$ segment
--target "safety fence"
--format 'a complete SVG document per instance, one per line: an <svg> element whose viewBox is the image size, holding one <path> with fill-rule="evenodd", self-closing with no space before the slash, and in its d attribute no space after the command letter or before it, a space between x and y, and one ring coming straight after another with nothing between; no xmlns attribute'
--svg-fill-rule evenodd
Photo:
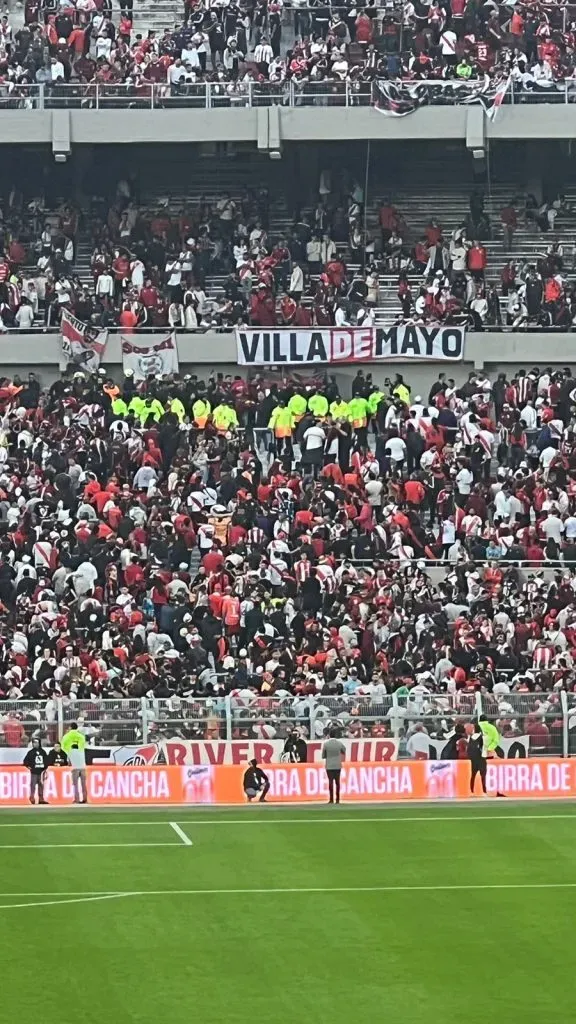
<svg viewBox="0 0 576 1024"><path fill-rule="evenodd" d="M357 693L263 697L245 688L226 696L159 699L151 698L71 702L64 697L46 701L7 701L0 703L0 762L18 761L18 753L37 735L49 746L61 738L71 722L78 722L95 754L119 763L241 763L253 756L269 762L288 760L320 761L322 742L334 729L347 745L349 759L360 762L424 757L432 759L454 756L454 728L483 714L497 725L501 738L501 752L507 757L576 755L576 694L563 691L547 692L512 690L497 685L497 693L462 690L455 693L430 693L418 685L414 690L367 696Z"/></svg>
<svg viewBox="0 0 576 1024"><path fill-rule="evenodd" d="M313 81L294 79L277 82L249 80L233 80L226 82L165 83L133 82L117 84L66 82L58 81L52 84L19 84L12 82L0 83L0 110L84 109L90 110L139 109L154 110L181 109L250 108L277 106L292 107L348 107L371 106L377 102L376 83L356 79L332 80ZM455 106L475 102L483 95L477 82L422 81L406 83L398 81L391 83L397 91L418 87L418 106ZM511 82L500 102L506 105L544 103L567 104L576 102L576 77L563 80L525 84Z"/></svg>

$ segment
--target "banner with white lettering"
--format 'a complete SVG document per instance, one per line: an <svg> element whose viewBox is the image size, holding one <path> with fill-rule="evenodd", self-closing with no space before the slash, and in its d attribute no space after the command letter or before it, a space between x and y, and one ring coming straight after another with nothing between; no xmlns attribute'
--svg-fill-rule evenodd
<svg viewBox="0 0 576 1024"><path fill-rule="evenodd" d="M86 759L88 764L114 763L120 765L144 766L159 765L241 765L254 758L263 763L271 764L291 760L284 752L284 741L276 739L226 740L189 740L174 738L160 741L115 747L86 747ZM396 760L400 753L400 741L394 737L384 738L345 738L346 760L350 762L366 763ZM506 759L525 758L529 756L530 736L501 738L500 745ZM21 764L29 748L12 747L0 747L0 764ZM428 758L441 760L446 754L449 737L442 739L429 738ZM321 763L323 740L306 740L306 755L308 763Z"/></svg>
<svg viewBox="0 0 576 1024"><path fill-rule="evenodd" d="M466 81L451 79L443 80L393 81L380 80L373 83L373 101L375 109L389 117L404 117L428 105L456 105L476 103L481 104L487 117L493 121L503 103L512 80L510 76L503 75L500 79L491 79L487 74L480 80Z"/></svg>
<svg viewBox="0 0 576 1024"><path fill-rule="evenodd" d="M124 373L128 369L133 370L134 380L142 380L151 375L166 375L178 373L178 354L176 336L173 331L164 341L146 346L133 344L130 340L122 337L122 356Z"/></svg>
<svg viewBox="0 0 576 1024"><path fill-rule="evenodd" d="M438 324L420 325L360 328L284 329L273 331L258 329L236 329L237 359L239 365L296 365L352 363L413 360L460 361L464 358L465 328Z"/></svg>
<svg viewBox="0 0 576 1024"><path fill-rule="evenodd" d="M75 365L78 369L93 373L97 372L107 341L108 333L106 329L95 328L79 320L68 311L64 309L61 321L62 353L65 360Z"/></svg>

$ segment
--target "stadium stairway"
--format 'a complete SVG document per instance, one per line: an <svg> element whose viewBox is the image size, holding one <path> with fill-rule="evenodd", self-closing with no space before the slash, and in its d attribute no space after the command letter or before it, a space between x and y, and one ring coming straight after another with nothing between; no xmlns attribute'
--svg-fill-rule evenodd
<svg viewBox="0 0 576 1024"><path fill-rule="evenodd" d="M175 25L182 24L184 17L184 9L183 0L136 0L133 10L133 39L136 33L146 37L150 30L161 36L166 28L173 29Z"/></svg>
<svg viewBox="0 0 576 1024"><path fill-rule="evenodd" d="M282 185L281 167L274 176L275 168L268 163L261 163L247 153L238 153L235 159L218 159L218 171L214 174L214 153L206 149L206 160L199 159L191 170L185 165L171 170L171 186L165 187L165 163L147 169L147 180L140 205L143 210L170 209L174 214L186 207L194 208L202 199L214 202L225 192L238 199L247 185L252 189L267 188L270 202L270 237L276 238L285 234L292 222ZM420 238L432 216L441 225L446 239L464 220L468 212L470 195L475 186L448 182L439 185L415 184L397 186L372 184L368 203L367 222L369 235L379 236L378 210L384 196L394 204L407 223L406 242L412 245ZM558 241L563 245L566 264L571 269L573 247L576 240L576 188L566 190L568 210L559 214L554 232L542 232L532 224L522 224L515 233L512 254L506 251L503 244L499 210L521 191L519 182L507 181L484 189L485 210L490 220L492 238L485 242L488 255L487 281L499 282L502 266L510 257L519 263L536 262L552 242ZM379 304L376 313L377 322L391 322L400 312L397 294L397 273L388 272L381 275ZM82 281L91 285L90 260L92 247L85 231L79 240L76 269ZM221 294L225 275L213 274L207 280L207 295L217 300ZM420 168L420 181L440 177L438 168ZM340 248L350 270L359 270L344 244ZM417 275L409 275L415 293L421 281ZM501 298L503 318L507 299Z"/></svg>

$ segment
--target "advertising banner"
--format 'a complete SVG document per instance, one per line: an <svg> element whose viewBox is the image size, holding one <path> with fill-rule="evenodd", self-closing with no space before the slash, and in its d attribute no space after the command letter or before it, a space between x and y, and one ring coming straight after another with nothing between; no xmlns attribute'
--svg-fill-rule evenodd
<svg viewBox="0 0 576 1024"><path fill-rule="evenodd" d="M284 753L284 740L237 740L228 742L215 740L186 740L175 738L145 744L115 747L87 747L88 764L110 764L142 766L161 765L244 765L254 757L263 764L280 763L290 759ZM394 738L367 738L363 739L343 739L349 762L377 762L394 760L398 757L399 741ZM501 739L501 747L506 758L528 757L530 739L527 735L510 739ZM29 748L9 748L0 748L0 764L16 764L21 765ZM307 762L322 763L322 740L306 742ZM429 738L428 759L440 759L444 756L447 741Z"/></svg>
<svg viewBox="0 0 576 1024"><path fill-rule="evenodd" d="M211 804L230 805L248 803L243 788L245 766L199 765L137 767L103 766L94 765L87 769L89 803L95 805ZM342 772L342 799L349 802L431 800L461 800L470 798L470 762L429 760L346 764ZM495 759L489 762L487 778L488 794L527 799L566 797L576 797L576 760L543 758L539 759ZM273 764L265 767L271 785L268 800L280 803L325 802L329 796L325 768L318 764ZM22 767L7 764L0 769L0 807L24 806L28 805L30 773ZM73 802L71 774L68 769L49 769L45 785L45 798L54 806L65 806ZM475 794L481 796L479 779Z"/></svg>
<svg viewBox="0 0 576 1024"><path fill-rule="evenodd" d="M465 328L438 324L419 324L362 328L286 329L271 331L256 329L236 329L237 359L239 365L318 364L350 364L380 361L429 360L455 362L464 359Z"/></svg>

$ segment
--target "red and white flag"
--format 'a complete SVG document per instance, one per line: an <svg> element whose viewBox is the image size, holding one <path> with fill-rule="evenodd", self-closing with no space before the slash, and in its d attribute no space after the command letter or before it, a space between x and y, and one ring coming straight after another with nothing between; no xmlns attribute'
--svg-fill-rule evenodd
<svg viewBox="0 0 576 1024"><path fill-rule="evenodd" d="M507 92L511 84L512 80L510 75L500 82L493 96L491 104L486 109L486 116L492 121L494 121L497 115L499 110L503 103Z"/></svg>
<svg viewBox="0 0 576 1024"><path fill-rule="evenodd" d="M97 372L108 338L108 333L106 329L95 328L79 320L69 312L65 310L62 315L61 323L62 345L62 353L67 362L72 363L89 373Z"/></svg>
<svg viewBox="0 0 576 1024"><path fill-rule="evenodd" d="M176 336L173 331L166 339L158 343L146 345L136 345L132 342L122 337L122 350L123 370L133 370L134 380L143 380L150 376L163 376L177 373L179 368Z"/></svg>

